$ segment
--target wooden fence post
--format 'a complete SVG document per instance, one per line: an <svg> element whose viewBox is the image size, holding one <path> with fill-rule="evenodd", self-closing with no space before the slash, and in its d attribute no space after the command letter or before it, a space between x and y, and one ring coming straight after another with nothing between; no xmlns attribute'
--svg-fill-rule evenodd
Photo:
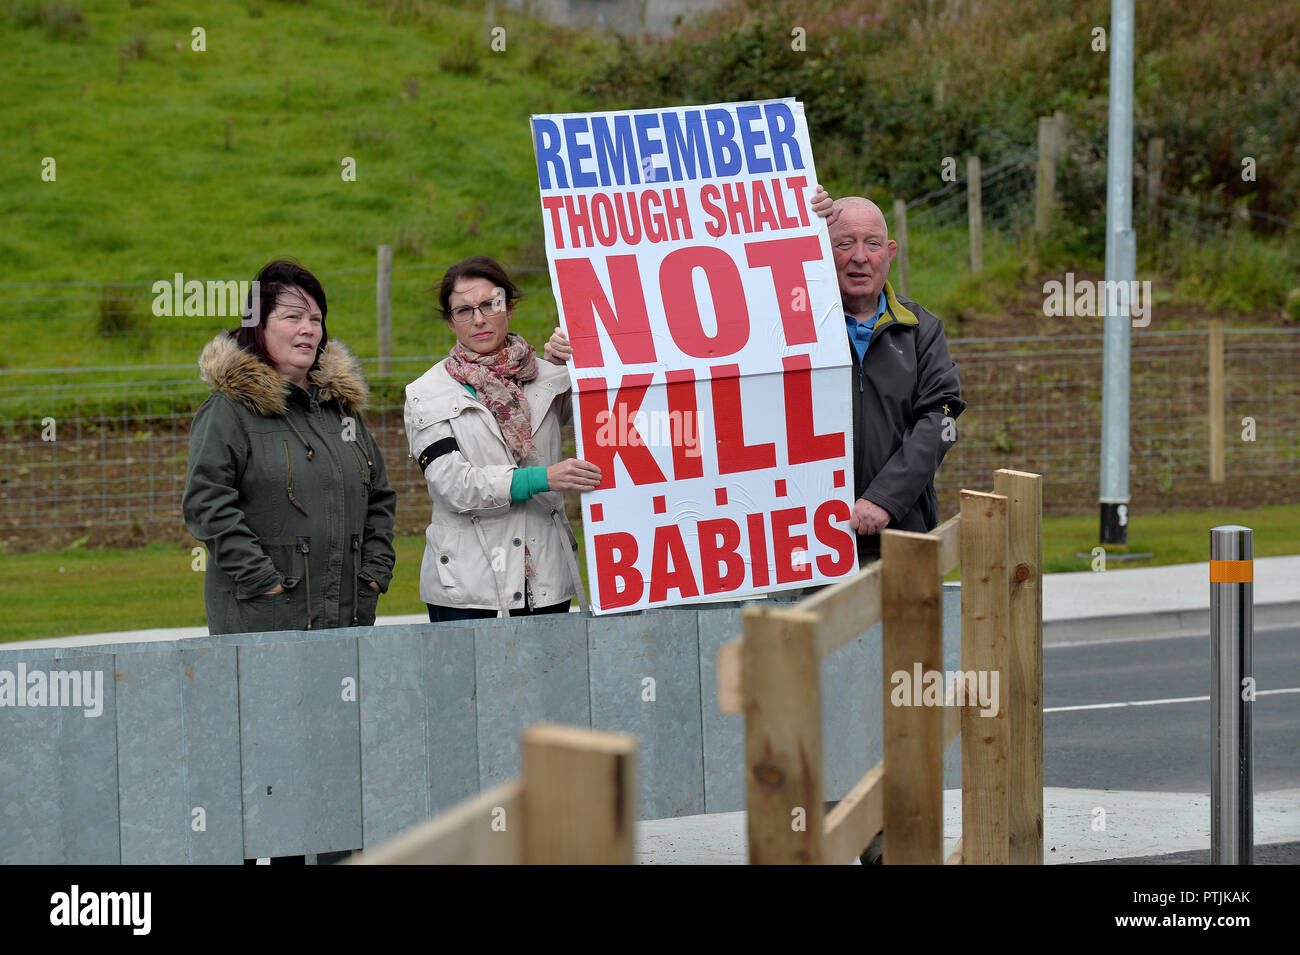
<svg viewBox="0 0 1300 955"><path fill-rule="evenodd" d="M922 698L922 680L934 672L943 673L942 584L939 569L939 538L930 535L888 530L882 534L882 587L883 757L885 767L883 801L885 864L942 864L943 856L942 706L917 704ZM902 676L896 687L894 675Z"/></svg>
<svg viewBox="0 0 1300 955"><path fill-rule="evenodd" d="M906 201L901 198L895 198L894 203L895 235L898 246L898 282L897 289L898 293L906 297L910 297L909 286L909 259L906 208Z"/></svg>
<svg viewBox="0 0 1300 955"><path fill-rule="evenodd" d="M1165 143L1162 138L1156 137L1148 141L1147 163L1146 199L1149 212L1154 216L1158 212L1162 170Z"/></svg>
<svg viewBox="0 0 1300 955"><path fill-rule="evenodd" d="M529 864L632 864L635 860L635 825L637 797L634 774L635 738L627 734L587 730L551 725L539 725L527 729L522 736L524 863Z"/></svg>
<svg viewBox="0 0 1300 955"><path fill-rule="evenodd" d="M1040 117L1038 123L1038 143L1035 230L1038 235L1042 236L1049 232L1055 191L1056 137L1056 125L1052 117Z"/></svg>
<svg viewBox="0 0 1300 955"><path fill-rule="evenodd" d="M1010 670L1007 664L1007 628L1009 603L1007 513L1006 496L961 490L962 616L962 671L975 673L976 687L967 686L962 716L963 828L963 863L968 864L1006 864L1008 860L1008 728L1006 696L1002 689ZM982 682L996 706L993 714L983 715L978 691ZM993 693L993 679L998 679L998 693ZM978 699L969 700L973 688Z"/></svg>
<svg viewBox="0 0 1300 955"><path fill-rule="evenodd" d="M967 174L968 192L968 212L970 243L970 263L972 275L981 275L983 265L982 242L982 212L980 159L974 155L968 158Z"/></svg>
<svg viewBox="0 0 1300 955"><path fill-rule="evenodd" d="M1009 859L1010 864L1043 864L1042 645L1042 596L1041 475L999 468L994 474L994 493L1007 497L1010 576L1009 614L1010 670L1005 695L1007 701L1006 718L1012 728L1008 761L1010 800L1008 815Z"/></svg>
<svg viewBox="0 0 1300 955"><path fill-rule="evenodd" d="M391 371L391 292L392 248L387 245L380 245L378 249L377 274L377 303L379 375L388 375Z"/></svg>
<svg viewBox="0 0 1300 955"><path fill-rule="evenodd" d="M743 610L742 685L745 731L746 796L749 861L753 864L822 864L824 857L824 819L821 684L820 655L816 640L816 616L806 613L750 607Z"/></svg>
<svg viewBox="0 0 1300 955"><path fill-rule="evenodd" d="M1209 337L1209 424L1210 450L1210 483L1220 484L1225 481L1225 429L1224 356L1224 328L1222 320L1216 318L1210 322Z"/></svg>

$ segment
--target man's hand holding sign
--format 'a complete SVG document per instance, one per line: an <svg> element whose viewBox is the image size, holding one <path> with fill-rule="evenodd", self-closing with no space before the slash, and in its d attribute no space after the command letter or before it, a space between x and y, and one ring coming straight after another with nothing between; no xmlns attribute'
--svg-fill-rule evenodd
<svg viewBox="0 0 1300 955"><path fill-rule="evenodd" d="M569 362L576 392L579 456L600 468L601 484L583 500L588 563L598 612L734 597L828 582L856 571L849 399L845 389L850 361L827 231L807 206L815 176L801 104L786 100L707 107L532 118L552 283L565 332L547 343L547 358Z"/></svg>

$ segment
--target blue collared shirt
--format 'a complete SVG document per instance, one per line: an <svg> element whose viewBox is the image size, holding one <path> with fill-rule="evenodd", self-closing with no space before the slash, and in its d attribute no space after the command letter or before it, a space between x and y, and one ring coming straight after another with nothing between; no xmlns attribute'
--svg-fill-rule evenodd
<svg viewBox="0 0 1300 955"><path fill-rule="evenodd" d="M882 289L879 298L878 308L869 321L860 321L845 311L846 323L850 338L858 355L859 363L865 360L865 354L868 349L875 325L886 310L887 302L885 294Z"/></svg>

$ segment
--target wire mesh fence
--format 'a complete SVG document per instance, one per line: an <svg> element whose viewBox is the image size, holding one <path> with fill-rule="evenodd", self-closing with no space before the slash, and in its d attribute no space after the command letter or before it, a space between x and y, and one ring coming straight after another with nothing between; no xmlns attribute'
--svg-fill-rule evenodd
<svg viewBox="0 0 1300 955"><path fill-rule="evenodd" d="M0 396L15 412L8 420L7 453L0 462L0 482L5 488L2 531L11 550L91 538L95 543L129 543L154 539L187 540L181 511L192 411L208 393L187 366L172 369L173 378L149 383L70 381L13 395L0 383ZM959 439L943 463L936 484L947 501L963 486L980 487L990 469L1010 466L1044 474L1046 497L1081 494L1076 510L1093 510L1100 453L1102 334L1000 339L953 339L950 344L969 409L957 422ZM1210 479L1208 332L1145 332L1133 335L1130 413L1132 479L1164 488ZM1300 466L1300 330L1228 330L1224 344L1226 468L1229 481L1250 477L1289 479ZM398 532L419 533L427 523L429 504L422 476L408 456L401 407L389 406L370 410L365 418L382 449L398 499ZM404 359L392 377L412 381L439 356ZM61 415L45 413L63 401Z"/></svg>
<svg viewBox="0 0 1300 955"><path fill-rule="evenodd" d="M937 488L950 495L963 486L977 486L979 477L998 467L1013 467L1043 474L1047 494L1090 489L1092 496L1079 501L1079 510L1094 510L1101 450L1102 334L950 341L969 408L958 422L959 439L938 473ZM1130 421L1130 473L1134 482L1169 491L1181 482L1205 483L1211 478L1209 331L1135 333L1131 340ZM1224 457L1228 478L1290 478L1300 464L1300 379L1295 370L1300 359L1300 330L1227 330L1224 347Z"/></svg>
<svg viewBox="0 0 1300 955"><path fill-rule="evenodd" d="M6 549L27 550L88 538L99 544L137 543L148 540L188 540L181 511L191 417L207 393L193 362L199 348L230 320L195 319L150 353L155 362L86 362L70 351L58 369L12 367L25 353L8 342L11 366L0 370L0 412L7 452L0 461L4 499L0 531ZM969 407L958 423L959 439L935 479L948 513L961 486L982 487L991 468L1013 466L1044 474L1046 499L1077 499L1076 511L1093 510L1100 453L1102 335L1098 333L994 339L962 338L949 341ZM1143 330L1132 335L1131 470L1133 481L1162 490L1210 480L1208 333ZM1290 479L1300 462L1300 329L1228 330L1224 347L1226 468L1229 478ZM365 418L385 454L391 483L398 490L398 532L417 533L427 524L429 506L421 474L407 458L400 389L442 357L395 338L390 375L380 379L375 357L362 361L379 400ZM960 175L937 190L907 202L911 273L960 268L969 260L968 182ZM81 281L56 283L0 282L0 320L36 312L53 318L45 334L60 335L61 322L84 326L113 294L147 303L151 283ZM1034 219L1035 151L1029 148L981 171L982 219L986 238L1022 236ZM331 333L343 336L360 354L374 354L375 268L360 266L319 272L329 294ZM1199 239L1222 233L1242 213L1161 193L1159 199L1163 221ZM395 264L391 280L393 314L428 313L432 288L446 264ZM515 266L525 284L550 293L545 267ZM1268 228L1291 236L1294 224L1269 216ZM124 330L124 339L150 340L148 325Z"/></svg>

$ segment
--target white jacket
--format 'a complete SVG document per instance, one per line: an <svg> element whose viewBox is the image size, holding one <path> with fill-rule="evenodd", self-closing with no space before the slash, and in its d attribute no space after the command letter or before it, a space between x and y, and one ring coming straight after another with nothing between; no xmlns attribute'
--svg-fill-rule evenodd
<svg viewBox="0 0 1300 955"><path fill-rule="evenodd" d="M561 491L542 492L525 502L511 503L511 482L517 466L492 412L446 372L444 359L406 388L405 425L411 455L422 468L433 505L421 570L420 597L428 604L500 611L525 607L525 544L532 555L535 571L531 584L533 607L554 605L577 595L569 562L577 557ZM562 448L561 427L573 420L568 370L538 357L538 376L522 388L530 409L534 441L544 465L559 462Z"/></svg>

